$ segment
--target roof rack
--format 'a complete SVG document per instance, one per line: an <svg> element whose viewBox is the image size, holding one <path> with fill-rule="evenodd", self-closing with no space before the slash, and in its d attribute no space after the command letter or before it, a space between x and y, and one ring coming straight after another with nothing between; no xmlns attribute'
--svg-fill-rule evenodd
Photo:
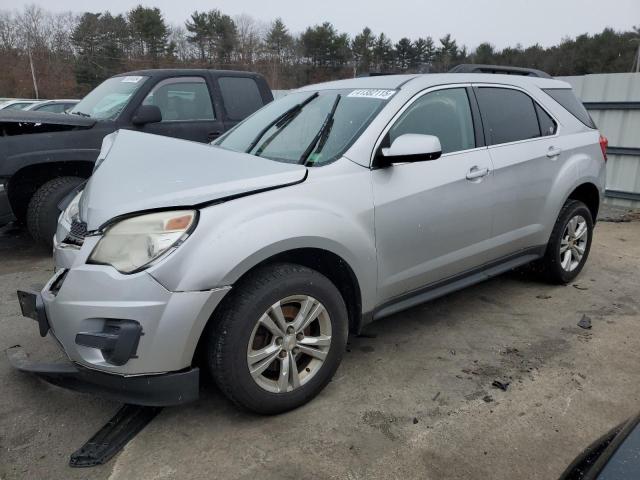
<svg viewBox="0 0 640 480"><path fill-rule="evenodd" d="M552 78L550 75L543 71L535 69L516 67L495 65L473 64L461 64L450 69L448 73L483 73L498 74L517 75L544 78Z"/></svg>

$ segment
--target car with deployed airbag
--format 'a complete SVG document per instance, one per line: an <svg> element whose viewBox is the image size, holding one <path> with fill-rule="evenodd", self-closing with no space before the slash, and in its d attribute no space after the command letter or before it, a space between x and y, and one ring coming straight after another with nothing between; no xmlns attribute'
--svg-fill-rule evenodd
<svg viewBox="0 0 640 480"><path fill-rule="evenodd" d="M54 241L55 273L42 290L18 292L23 314L37 320L41 335L53 335L69 359L64 365L30 365L22 352L14 365L57 384L130 403L146 405L177 405L198 398L200 367L209 372L223 393L240 407L264 414L280 413L302 405L320 393L335 373L345 351L348 332L358 332L368 323L534 261L547 280L560 284L572 281L586 264L604 184L606 142L585 113L564 100L573 96L569 84L542 76L457 73L357 78L304 87L264 107L209 145L121 129L105 137L91 180L64 208Z"/></svg>

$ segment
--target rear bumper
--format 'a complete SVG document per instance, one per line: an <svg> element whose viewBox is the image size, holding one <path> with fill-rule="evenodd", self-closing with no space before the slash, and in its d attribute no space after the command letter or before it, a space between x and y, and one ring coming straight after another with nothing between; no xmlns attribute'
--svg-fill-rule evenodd
<svg viewBox="0 0 640 480"><path fill-rule="evenodd" d="M64 388L100 396L115 401L130 404L150 406L171 406L184 404L197 399L199 390L199 368L194 368L182 371L156 375L123 376L96 371L69 362L59 363L44 363L38 364L30 363L26 354L20 347L12 347L7 350L8 359L14 368L24 372L34 374L50 383Z"/></svg>

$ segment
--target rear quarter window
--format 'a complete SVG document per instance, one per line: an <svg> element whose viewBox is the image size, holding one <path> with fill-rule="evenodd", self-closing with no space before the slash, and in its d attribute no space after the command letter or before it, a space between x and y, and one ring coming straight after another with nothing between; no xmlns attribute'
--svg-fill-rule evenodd
<svg viewBox="0 0 640 480"><path fill-rule="evenodd" d="M252 114L263 106L263 101L257 84L254 79L245 77L219 77L218 82L226 111L228 117L232 120L241 120Z"/></svg>
<svg viewBox="0 0 640 480"><path fill-rule="evenodd" d="M542 90L550 96L564 108L585 125L594 129L597 127L585 107L575 95L572 89L544 89Z"/></svg>

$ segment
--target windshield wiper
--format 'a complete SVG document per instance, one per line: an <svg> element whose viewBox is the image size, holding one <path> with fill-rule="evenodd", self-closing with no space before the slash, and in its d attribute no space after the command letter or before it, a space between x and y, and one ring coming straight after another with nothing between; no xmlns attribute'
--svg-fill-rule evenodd
<svg viewBox="0 0 640 480"><path fill-rule="evenodd" d="M272 127L276 126L280 130L290 122L300 111L300 110L320 94L317 91L302 102L292 107L286 111L264 127L254 139L244 153L250 153L256 146L260 140ZM272 136L266 143L268 144L274 137ZM265 148L261 148L262 151Z"/></svg>
<svg viewBox="0 0 640 480"><path fill-rule="evenodd" d="M76 115L83 117L88 118L92 117L88 114L83 112L77 111L75 111L73 112L70 113Z"/></svg>
<svg viewBox="0 0 640 480"><path fill-rule="evenodd" d="M334 118L337 107L341 99L341 95L338 93L330 111L327 115L320 129L299 159L299 164L306 165L308 159L312 153L319 153L323 148L329 135L334 122Z"/></svg>

